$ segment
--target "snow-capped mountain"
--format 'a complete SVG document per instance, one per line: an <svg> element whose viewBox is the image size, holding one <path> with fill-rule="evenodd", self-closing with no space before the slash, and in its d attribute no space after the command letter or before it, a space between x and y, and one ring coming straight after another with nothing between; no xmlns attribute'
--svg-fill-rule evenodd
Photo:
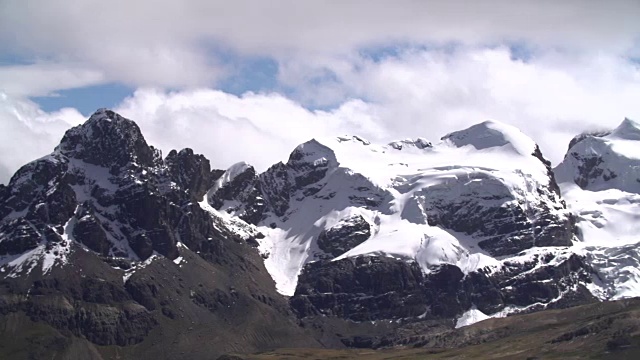
<svg viewBox="0 0 640 360"><path fill-rule="evenodd" d="M45 273L55 262L64 263L71 244L78 243L103 256L135 260L147 260L154 252L174 260L179 254L178 243L199 251L207 247L207 239L215 236L213 227L194 229L190 227L193 218L204 217L206 212L195 202L202 198L218 174L210 170L208 160L187 148L179 152L173 151L163 160L159 151L147 145L135 123L107 110L101 110L92 115L85 124L68 130L53 153L26 165L17 172L3 190L2 223L0 242L9 255L29 249L40 253L43 248L56 244L57 257L45 251L43 267ZM5 270L10 273L20 268L14 259ZM34 255L21 259L33 265L39 259Z"/></svg>
<svg viewBox="0 0 640 360"><path fill-rule="evenodd" d="M100 109L81 125L68 130L52 154L31 162L17 171L7 186L0 186L0 314L11 314L12 324L29 333L33 321L40 323L42 343L48 358L52 347L47 341L72 340L84 349L82 358L95 358L101 350L95 347L139 345L121 350L129 357L181 358L186 353L199 358L241 349L261 349L266 346L292 345L319 346L313 337L298 327L285 299L278 295L257 251L251 244L259 234L254 228L239 220L224 218L201 200L223 171L211 170L208 160L189 149L173 150L163 159L160 152L147 144L136 124L109 110ZM218 334L200 346L194 348L191 341L214 332L223 326L232 327L237 331ZM240 345L237 334L245 337Z"/></svg>
<svg viewBox="0 0 640 360"><path fill-rule="evenodd" d="M297 147L286 164L278 163L259 176L246 163L231 167L207 196L212 206L255 223L266 237L260 241L260 249L268 256L265 262L282 293L293 296L298 275L308 261L379 254L414 261L426 272L433 266L445 263L457 265L466 273L497 262L495 257L513 254L535 246L570 246L574 230L572 217L561 200L553 175L535 143L515 128L496 122L487 122L444 136L440 143L433 145L422 139L396 142L386 146L376 146L358 137L341 137L334 139L312 140Z"/></svg>
<svg viewBox="0 0 640 360"><path fill-rule="evenodd" d="M439 295L423 290L428 287L441 294L448 285L456 310L443 312L450 317L465 311L461 322L506 314L574 303L640 295L639 256L633 245L638 242L636 229L638 176L634 148L640 145L639 126L627 118L616 130L593 135L579 135L573 140L565 160L554 171L533 140L511 126L490 120L447 135L434 144L422 138L403 140L380 146L354 135L330 139L314 139L297 147L286 164L278 163L260 175L245 163L233 166L208 195L210 205L255 224L266 237L258 240L266 265L281 293L293 296L292 304L302 316L320 313L359 320L438 315L431 305ZM414 309L404 300L376 299L394 290L403 298L412 298ZM382 301L402 310L397 313L373 310ZM404 284L398 288L371 283L376 278ZM444 276L449 284L430 282ZM559 276L558 267L567 270Z"/></svg>
<svg viewBox="0 0 640 360"><path fill-rule="evenodd" d="M604 132L593 134L583 134L574 138L563 161L554 169L560 182L576 183L582 189L596 192L611 189L615 189L630 193L640 193L640 124L626 118L617 128L610 132Z"/></svg>
<svg viewBox="0 0 640 360"><path fill-rule="evenodd" d="M312 140L297 147L286 164L278 163L261 175L245 164L234 165L207 195L210 204L220 210L254 223L265 237L258 240L267 267L281 293L293 296L291 302L299 315L325 314L357 320L395 319L420 316L424 318L455 317L472 308L494 316L594 300L587 287L592 285L591 270L582 257L568 250L577 239L574 215L566 208L549 162L545 160L535 142L511 126L491 120L447 135L434 145L424 139L398 141L381 147L356 136Z"/></svg>
<svg viewBox="0 0 640 360"><path fill-rule="evenodd" d="M534 141L514 127L491 120L445 135L437 143L419 137L378 145L356 136L309 140L295 148L286 163L277 163L261 174L243 161L224 171L210 169L209 160L187 148L164 156L146 142L135 122L101 108L82 125L69 129L53 153L23 166L0 191L0 286L0 313L23 314L58 331L67 331L91 345L137 345L129 350L165 352L167 347L148 347L171 335L177 345L172 354L198 352L178 335L197 330L200 337L214 325L235 329L207 344L220 352L287 345L342 344L356 346L368 323L383 319L401 322L436 322L438 326L461 327L486 318L640 295L640 254L636 247L640 198L639 173L640 126L627 119L614 131L577 135L562 163L553 170ZM349 329L353 336L345 337L340 329ZM243 345L234 340L242 333ZM298 324L313 324L304 330Z"/></svg>
<svg viewBox="0 0 640 360"><path fill-rule="evenodd" d="M555 172L569 209L575 214L579 240L574 248L576 252L584 255L596 272L600 286L593 291L601 299L617 299L627 297L640 296L640 252L637 245L640 240L640 141L640 124L626 118L616 129L592 134L587 133L576 136L572 141L564 160L556 167Z"/></svg>

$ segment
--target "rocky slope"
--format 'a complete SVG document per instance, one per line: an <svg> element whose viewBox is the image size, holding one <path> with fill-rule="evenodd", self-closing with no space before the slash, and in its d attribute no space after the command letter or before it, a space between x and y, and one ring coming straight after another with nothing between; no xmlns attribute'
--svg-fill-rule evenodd
<svg viewBox="0 0 640 360"><path fill-rule="evenodd" d="M443 329L439 332L429 332L415 323L408 326L403 326L391 333L381 336L370 336L369 340L373 347L383 344L394 344L394 346L384 345L388 348L374 351L370 349L278 349L257 354L238 354L233 360L304 359L404 359L546 359L637 359L640 354L640 304L637 298L624 300L585 305L561 310L548 310L525 315L518 315L503 319L493 319L458 329Z"/></svg>

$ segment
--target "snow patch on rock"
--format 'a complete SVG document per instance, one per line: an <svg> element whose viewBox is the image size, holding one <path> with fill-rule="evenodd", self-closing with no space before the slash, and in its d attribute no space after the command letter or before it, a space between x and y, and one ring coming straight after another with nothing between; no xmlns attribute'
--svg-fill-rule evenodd
<svg viewBox="0 0 640 360"><path fill-rule="evenodd" d="M485 314L474 306L459 317L456 322L455 328L459 328L471 325L484 320L492 318L491 316Z"/></svg>

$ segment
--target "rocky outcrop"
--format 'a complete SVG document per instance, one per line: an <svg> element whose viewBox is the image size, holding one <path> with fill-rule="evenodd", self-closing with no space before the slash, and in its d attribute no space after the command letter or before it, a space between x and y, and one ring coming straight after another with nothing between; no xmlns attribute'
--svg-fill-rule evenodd
<svg viewBox="0 0 640 360"><path fill-rule="evenodd" d="M371 225L360 215L356 215L342 220L337 224L332 227L321 232L317 239L317 243L319 248L333 257L339 256L367 240L371 235Z"/></svg>
<svg viewBox="0 0 640 360"><path fill-rule="evenodd" d="M237 202L236 206L226 206L223 210L236 216L250 224L256 224L261 220L266 209L262 194L257 186L259 182L255 170L252 166L241 163L236 165L231 170L235 172L231 176L228 171L222 174L221 181L214 186L214 190L208 195L207 200L211 206L217 209L222 209L227 201Z"/></svg>
<svg viewBox="0 0 640 360"><path fill-rule="evenodd" d="M200 201L206 192L212 187L213 183L222 174L222 170L211 170L209 162L203 155L195 154L192 149L187 148L178 152L174 150L170 151L164 161L166 166L169 179L179 187L187 192L192 201Z"/></svg>
<svg viewBox="0 0 640 360"><path fill-rule="evenodd" d="M77 241L85 245L90 249L103 256L108 256L111 248L111 242L108 240L106 231L102 226L100 222L96 217L95 212L95 208L90 201L78 207L77 221L73 229L73 235L76 240Z"/></svg>
<svg viewBox="0 0 640 360"><path fill-rule="evenodd" d="M492 255L499 256L509 255L536 246L567 246L571 244L575 234L575 222L560 199L559 193L554 192L554 187L538 187L536 196L525 194L521 196L500 179L484 172L478 172L424 189L423 196L416 197L421 201L429 225L440 226L480 238L479 246ZM454 199L450 194L452 193L458 194ZM554 179L548 180L554 184ZM525 176L522 180L527 181Z"/></svg>
<svg viewBox="0 0 640 360"><path fill-rule="evenodd" d="M528 261L506 262L501 269L482 269L465 275L457 266L445 264L433 269L425 275L416 263L376 256L351 258L328 262L316 262L308 264L300 276L295 295L289 301L300 317L322 315L358 321L393 320L416 318L427 319L451 319L459 316L473 306L488 315L510 308L515 312L529 312L545 308L566 307L596 301L584 285L591 282L592 271L583 258L576 255L560 255L549 253L532 256Z"/></svg>

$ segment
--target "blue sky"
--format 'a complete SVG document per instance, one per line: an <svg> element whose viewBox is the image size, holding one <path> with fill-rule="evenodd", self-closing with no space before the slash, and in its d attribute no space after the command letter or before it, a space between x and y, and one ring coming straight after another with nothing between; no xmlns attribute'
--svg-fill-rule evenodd
<svg viewBox="0 0 640 360"><path fill-rule="evenodd" d="M152 0L106 2L89 0L74 5L64 0L0 1L0 126L0 183L22 164L53 149L65 129L81 122L97 107L111 107L138 122L148 140L166 150L189 145L211 158L215 166L224 167L243 159L263 168L286 157L291 148L310 137L357 133L379 143L418 135L437 141L442 135L490 118L516 125L540 144L546 156L558 163L571 136L586 129L613 127L625 117L640 118L640 72L637 60L640 56L640 3L634 0L615 0L606 2L562 1L486 1L474 3L463 1L402 1L391 6L385 1L352 0L336 3L284 0L275 6L269 2L192 0L159 4ZM16 145L31 144L16 152Z"/></svg>
<svg viewBox="0 0 640 360"><path fill-rule="evenodd" d="M89 86L80 88L60 90L51 95L30 97L30 99L37 103L41 109L47 112L55 111L67 107L74 107L84 114L90 114L97 109L102 107L113 108L128 96L132 95L134 90L132 87L120 84L105 84L103 85Z"/></svg>
<svg viewBox="0 0 640 360"><path fill-rule="evenodd" d="M209 85L231 94L240 95L247 92L267 92L276 91L286 94L291 90L284 86L280 86L277 79L278 65L275 60L264 57L251 56L247 57L232 56L224 55L225 66L230 68L231 74L217 82L213 82ZM77 88L57 90L49 94L29 97L32 101L38 104L41 109L48 112L54 111L67 107L75 107L83 114L87 115L99 108L105 107L110 108L115 107L127 97L133 95L136 88L130 84L116 83L108 83L98 85L86 86ZM28 64L27 59L18 59L14 57L6 60L2 65L23 65ZM167 91L178 90L166 86Z"/></svg>

